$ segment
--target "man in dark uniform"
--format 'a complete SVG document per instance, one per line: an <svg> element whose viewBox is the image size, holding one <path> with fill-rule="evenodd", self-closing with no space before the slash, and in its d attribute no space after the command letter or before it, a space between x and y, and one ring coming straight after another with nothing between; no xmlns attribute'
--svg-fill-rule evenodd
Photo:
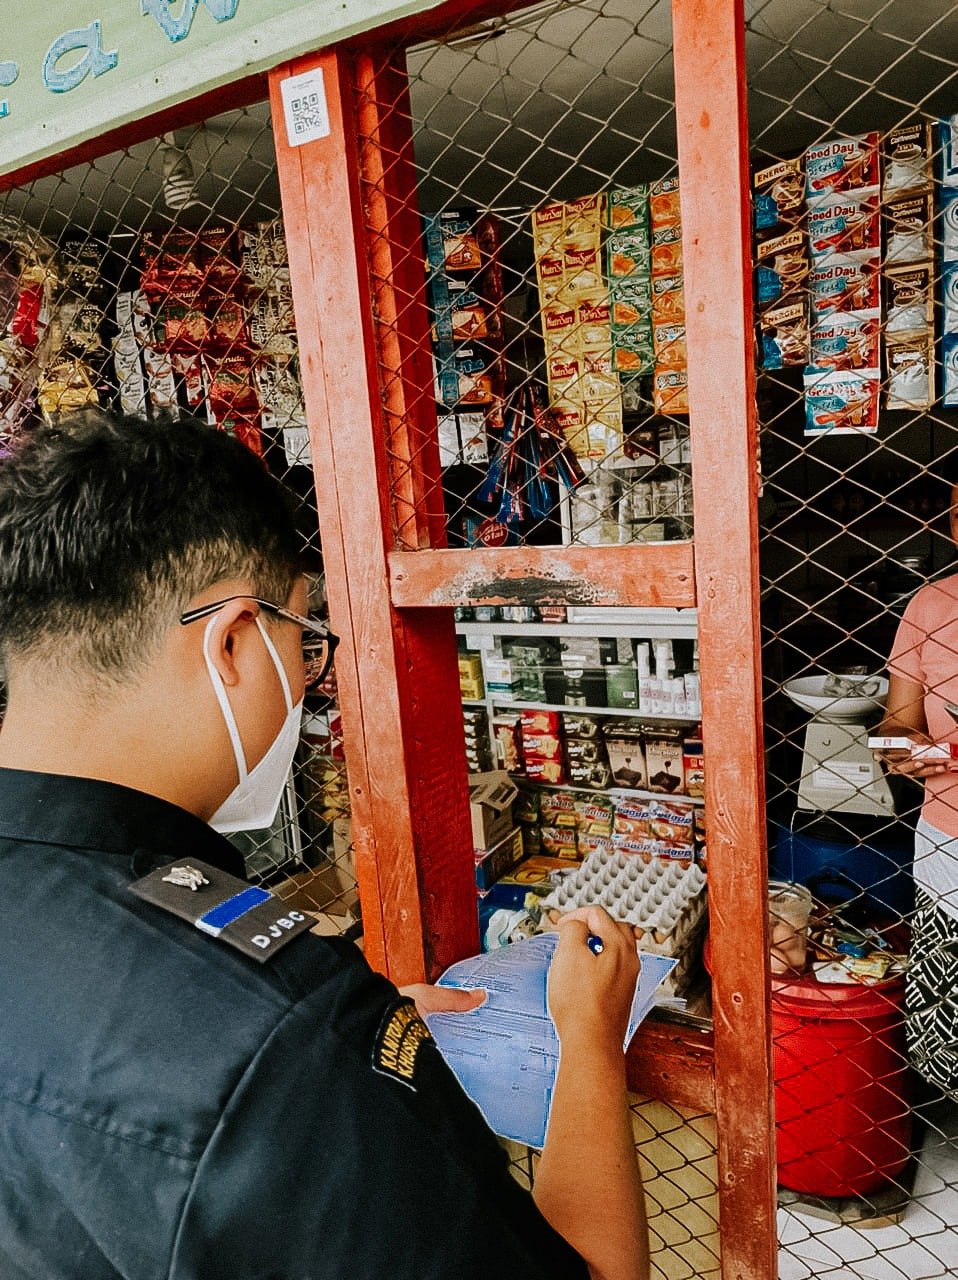
<svg viewBox="0 0 958 1280"><path fill-rule="evenodd" d="M200 424L123 422L96 413L32 437L0 466L0 633L9 702L0 740L0 1253L2 1280L264 1280L591 1277L638 1280L648 1275L647 1237L627 1105L621 1044L637 965L631 934L596 909L564 925L550 979L550 1001L563 1048L560 1071L534 1199L514 1184L497 1143L444 1064L412 1006L345 941L313 937L302 914L244 881L242 862L221 832L263 825L274 811L296 742L308 655L322 669L333 647L307 618L296 534L279 486L241 445ZM586 946L589 931L602 937L601 955Z"/></svg>

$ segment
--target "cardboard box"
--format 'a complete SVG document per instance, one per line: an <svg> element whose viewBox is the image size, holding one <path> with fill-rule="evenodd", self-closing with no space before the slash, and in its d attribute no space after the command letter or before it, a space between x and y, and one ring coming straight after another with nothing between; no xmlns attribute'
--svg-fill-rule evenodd
<svg viewBox="0 0 958 1280"><path fill-rule="evenodd" d="M625 725L613 727L608 724L605 737L610 769L614 783L619 786L641 790L646 788L648 776L642 737L637 728Z"/></svg>
<svg viewBox="0 0 958 1280"><path fill-rule="evenodd" d="M513 804L518 793L518 787L504 770L495 770L469 775L471 821L472 825L473 847L477 850L493 850L514 829Z"/></svg>
<svg viewBox="0 0 958 1280"><path fill-rule="evenodd" d="M523 836L520 828L516 828L511 831L493 848L482 854L477 853L475 859L475 873L477 890L486 891L504 875L515 867L523 858Z"/></svg>

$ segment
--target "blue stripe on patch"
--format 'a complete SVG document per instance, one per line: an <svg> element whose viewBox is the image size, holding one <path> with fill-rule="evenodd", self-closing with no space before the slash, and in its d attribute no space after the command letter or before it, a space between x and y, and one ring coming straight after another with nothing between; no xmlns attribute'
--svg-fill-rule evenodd
<svg viewBox="0 0 958 1280"><path fill-rule="evenodd" d="M214 907L196 920L196 927L215 936L224 928L238 919L254 908L271 899L273 895L265 890L256 886L250 886Z"/></svg>

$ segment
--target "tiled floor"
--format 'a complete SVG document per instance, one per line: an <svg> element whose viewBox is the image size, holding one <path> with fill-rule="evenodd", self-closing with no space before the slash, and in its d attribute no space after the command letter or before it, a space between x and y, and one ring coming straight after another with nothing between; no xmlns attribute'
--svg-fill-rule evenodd
<svg viewBox="0 0 958 1280"><path fill-rule="evenodd" d="M958 1276L958 1105L951 1103L933 1110L919 1161L911 1203L899 1225L871 1228L851 1228L784 1209L779 1211L780 1280L809 1280L823 1276L831 1280L943 1280Z"/></svg>

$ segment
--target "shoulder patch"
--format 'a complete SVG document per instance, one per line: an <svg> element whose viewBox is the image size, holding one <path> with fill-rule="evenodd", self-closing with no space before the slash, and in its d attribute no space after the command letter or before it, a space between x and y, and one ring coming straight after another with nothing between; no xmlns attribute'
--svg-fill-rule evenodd
<svg viewBox="0 0 958 1280"><path fill-rule="evenodd" d="M200 930L231 945L262 964L296 936L312 927L314 920L303 912L290 908L271 893L196 859L184 859L159 868L128 886L133 893L146 901L187 921Z"/></svg>
<svg viewBox="0 0 958 1280"><path fill-rule="evenodd" d="M423 1044L432 1040L431 1035L412 1002L405 999L397 999L387 1006L375 1038L372 1065L376 1072L393 1078L410 1088L415 1089L415 1079L418 1054Z"/></svg>

